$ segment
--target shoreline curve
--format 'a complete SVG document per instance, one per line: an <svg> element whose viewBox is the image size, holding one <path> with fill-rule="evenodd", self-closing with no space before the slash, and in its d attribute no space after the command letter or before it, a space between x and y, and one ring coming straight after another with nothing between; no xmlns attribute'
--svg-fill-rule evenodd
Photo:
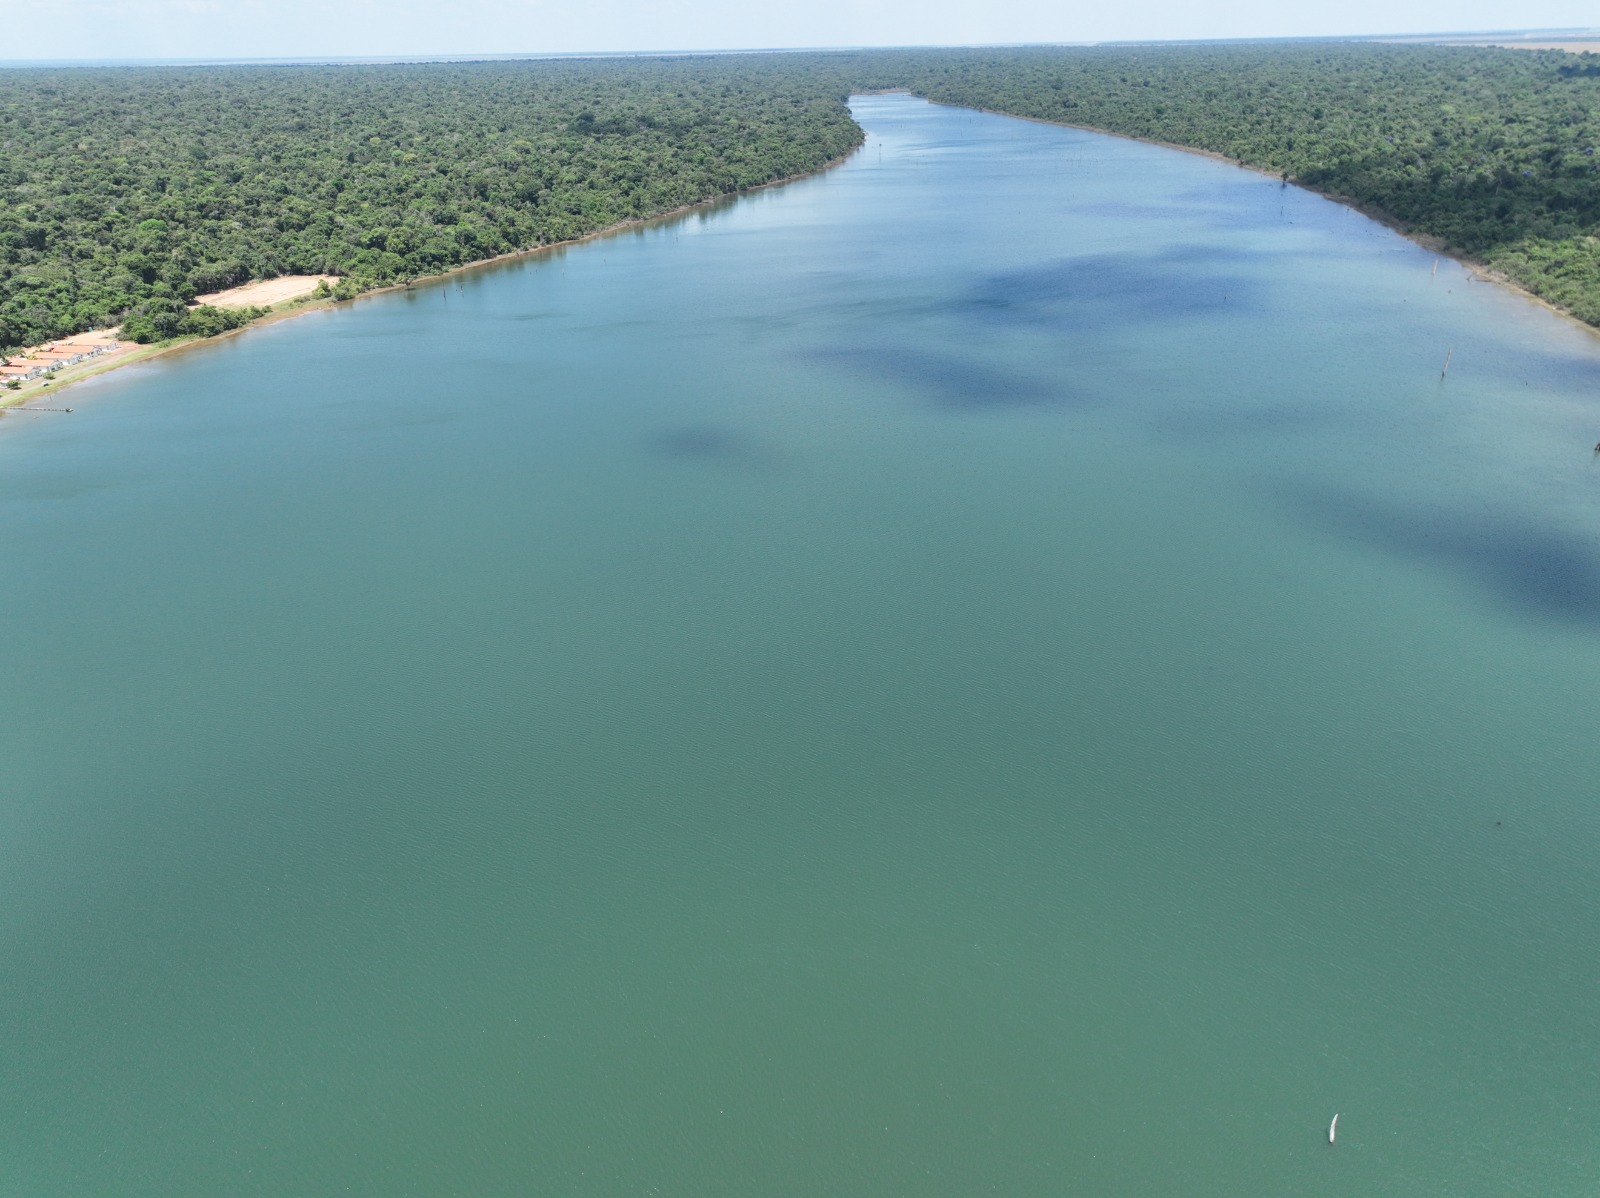
<svg viewBox="0 0 1600 1198"><path fill-rule="evenodd" d="M1599 339L1600 327L1584 321L1567 309L1535 293L1486 263L1463 252L1450 249L1443 240L1435 235L1411 230L1405 221L1391 213L1335 192L1326 191L1291 178L1287 180L1289 185L1331 201L1387 228L1431 253L1453 260L1468 268L1473 277L1500 287L1529 301ZM1069 128L1208 158L1277 181L1284 179L1280 173L1208 149L1128 134L1098 127L934 100L905 89L883 89L869 94L905 93L939 106L958 108L1058 127Z"/></svg>
<svg viewBox="0 0 1600 1198"><path fill-rule="evenodd" d="M857 124L859 139L845 152L812 169L713 196L667 210L614 223L575 237L477 260L407 282L388 284L365 291L347 300L287 300L273 306L268 313L245 325L209 337L193 337L144 346L110 361L89 364L62 372L64 376L45 384L34 384L16 393L0 392L0 426L6 413L27 410L30 405L55 398L68 387L125 367L173 354L205 348L261 327L344 304L353 304L365 298L432 285L461 274L569 248L630 230L675 220L706 207L736 201L742 196L819 176L845 163L862 149L866 132Z"/></svg>

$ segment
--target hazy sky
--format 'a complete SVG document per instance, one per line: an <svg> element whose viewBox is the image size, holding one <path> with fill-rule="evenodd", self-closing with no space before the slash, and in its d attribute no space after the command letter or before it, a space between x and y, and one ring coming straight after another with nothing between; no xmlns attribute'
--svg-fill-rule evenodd
<svg viewBox="0 0 1600 1198"><path fill-rule="evenodd" d="M840 0L799 0L767 4L736 0L133 0L4 0L5 26L14 35L0 39L0 58L67 58L355 56L649 50L864 45L946 44L1290 36L1588 26L1600 18L1595 0L1356 0L1333 4L1238 0L1210 5L1178 0L884 0L869 4Z"/></svg>

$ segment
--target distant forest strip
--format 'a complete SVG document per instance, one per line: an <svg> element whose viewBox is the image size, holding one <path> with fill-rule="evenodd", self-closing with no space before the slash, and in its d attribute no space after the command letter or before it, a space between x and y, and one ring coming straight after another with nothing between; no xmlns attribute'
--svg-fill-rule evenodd
<svg viewBox="0 0 1600 1198"><path fill-rule="evenodd" d="M0 349L11 349L126 319L142 340L200 331L184 304L199 294L281 274L340 274L342 295L553 242L818 168L860 143L837 83L816 72L761 70L746 59L701 58L369 66L63 69L0 70Z"/></svg>
<svg viewBox="0 0 1600 1198"><path fill-rule="evenodd" d="M934 100L1057 121L1213 151L1346 200L1486 264L1590 323L1600 326L1600 57L1472 47L1354 43L896 51L372 66L0 70L0 350L116 323L144 339L215 331L216 318L184 307L196 295L276 274L339 274L341 295L560 240L819 168L861 141L843 101L851 90L903 87Z"/></svg>
<svg viewBox="0 0 1600 1198"><path fill-rule="evenodd" d="M1483 263L1591 325L1600 325L1600 55L1456 46L1314 43L900 52L864 55L853 76L884 86L902 86L937 101L1078 125L1210 151L1288 178L1440 241L1447 250Z"/></svg>

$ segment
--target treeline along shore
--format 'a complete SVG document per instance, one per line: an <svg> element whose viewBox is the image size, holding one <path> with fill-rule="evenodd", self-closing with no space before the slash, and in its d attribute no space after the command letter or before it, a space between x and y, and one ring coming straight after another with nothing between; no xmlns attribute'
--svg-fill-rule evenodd
<svg viewBox="0 0 1600 1198"><path fill-rule="evenodd" d="M815 73L764 70L748 59L701 58L368 66L0 70L0 349L29 345L109 322L122 322L126 335L147 342L196 332L189 300L252 280L290 274L337 275L336 298L586 234L818 168L848 152L862 137L840 95Z"/></svg>
<svg viewBox="0 0 1600 1198"><path fill-rule="evenodd" d="M1462 46L1313 42L1276 44L997 50L905 54L883 75L932 100L1062 123L1211 152L1338 199L1454 256L1479 263L1591 326L1600 326L1600 54Z"/></svg>
<svg viewBox="0 0 1600 1198"><path fill-rule="evenodd" d="M1454 254L1481 263L1589 324L1600 326L1600 56L1474 47L1330 43L889 51L367 66L17 69L0 71L0 352L110 326L144 343L222 331L214 311L190 307L195 296L278 275L336 275L335 299L559 241L822 168L861 142L845 102L850 91L903 88L931 99L1211 151L1342 199Z"/></svg>

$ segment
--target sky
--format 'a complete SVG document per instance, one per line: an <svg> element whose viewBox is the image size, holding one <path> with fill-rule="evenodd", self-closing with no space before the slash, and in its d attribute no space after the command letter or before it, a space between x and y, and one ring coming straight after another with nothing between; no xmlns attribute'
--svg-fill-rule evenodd
<svg viewBox="0 0 1600 1198"><path fill-rule="evenodd" d="M1316 36L1594 26L1600 15L1595 0L1351 0L1338 4L1241 0L1210 4L1186 0L873 0L794 0L764 3L745 0L66 0L4 0L5 27L26 36L0 38L0 59L242 58L518 54L893 45L937 45Z"/></svg>

